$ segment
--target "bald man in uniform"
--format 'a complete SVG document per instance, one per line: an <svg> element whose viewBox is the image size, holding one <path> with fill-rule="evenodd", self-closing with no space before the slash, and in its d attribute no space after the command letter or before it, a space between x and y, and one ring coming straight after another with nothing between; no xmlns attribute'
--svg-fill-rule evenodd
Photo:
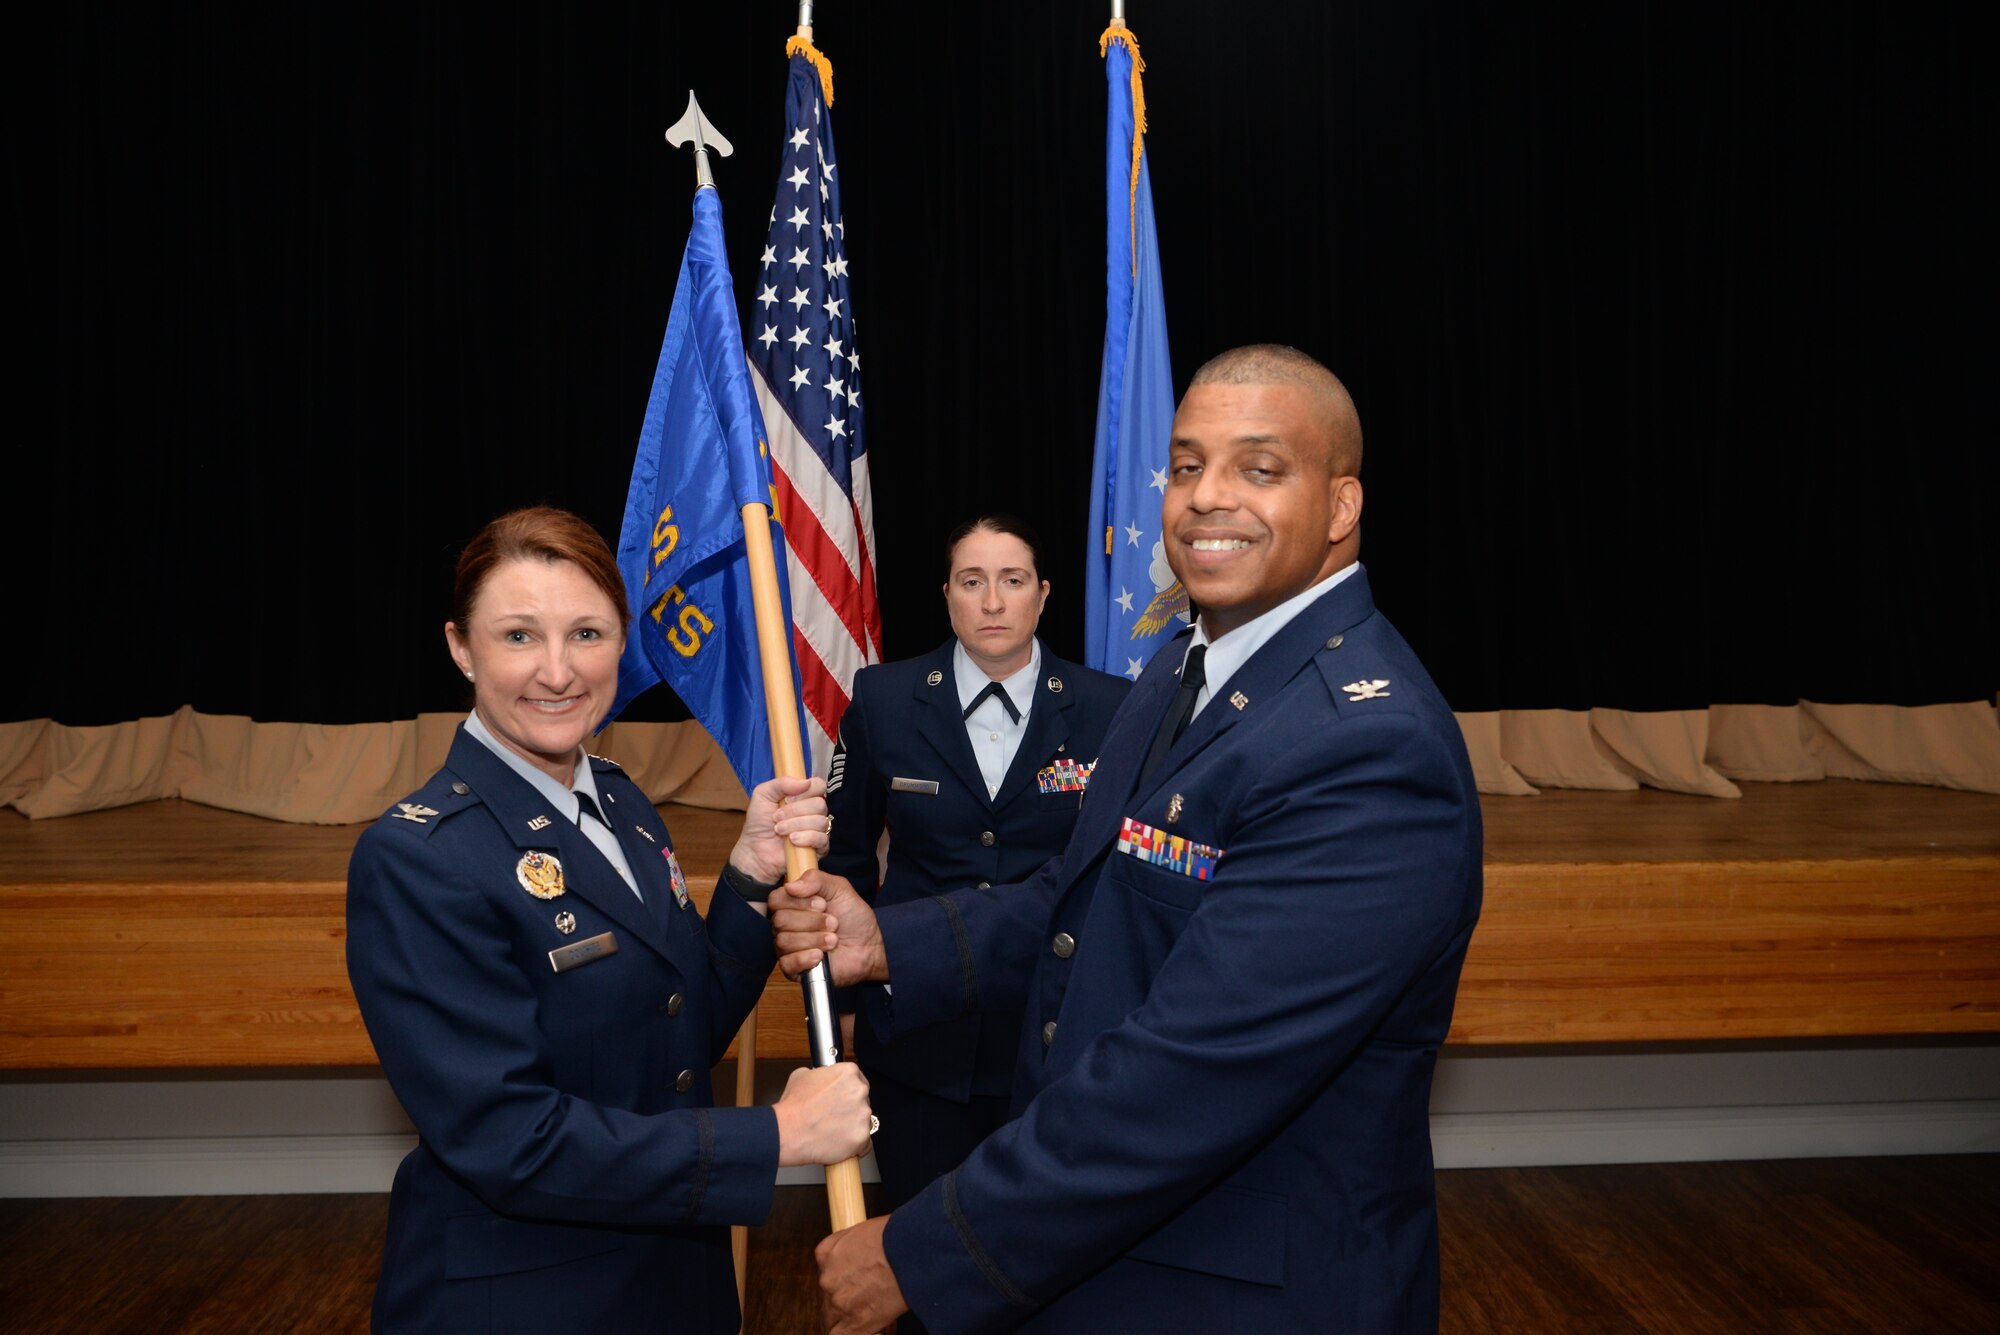
<svg viewBox="0 0 2000 1335"><path fill-rule="evenodd" d="M962 891L873 914L840 878L815 873L774 897L773 929L788 973L829 957L835 982L890 981L895 1025L917 1026L995 1005L1026 1009L1013 1120L907 1205L825 1239L818 1252L830 1330L858 1335L913 1309L931 1331L1436 1331L1439 1313L1437 1223L1427 1118L1431 1078L1481 897L1481 831L1473 776L1455 719L1408 644L1375 609L1359 556L1362 432L1346 388L1317 361L1291 348L1263 344L1224 353L1198 371L1175 416L1161 526L1169 561L1200 613L1197 626L1157 654L1112 723L1068 848L1022 886Z"/></svg>

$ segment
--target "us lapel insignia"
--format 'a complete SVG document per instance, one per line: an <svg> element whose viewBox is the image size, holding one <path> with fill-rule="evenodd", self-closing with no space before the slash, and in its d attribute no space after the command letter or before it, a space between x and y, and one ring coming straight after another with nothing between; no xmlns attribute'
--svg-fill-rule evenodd
<svg viewBox="0 0 2000 1335"><path fill-rule="evenodd" d="M404 802L398 804L399 810L391 814L393 818L403 819L417 823L428 823L428 818L438 816L439 812L427 806Z"/></svg>
<svg viewBox="0 0 2000 1335"><path fill-rule="evenodd" d="M527 822L529 829L536 832L549 827L552 822L546 815L537 815Z"/></svg>
<svg viewBox="0 0 2000 1335"><path fill-rule="evenodd" d="M1341 689L1349 694L1355 702L1387 697L1390 693L1385 689L1390 683L1387 679L1377 679L1359 681L1343 686Z"/></svg>
<svg viewBox="0 0 2000 1335"><path fill-rule="evenodd" d="M636 832L650 843L657 843L657 841L651 833L642 826L635 826Z"/></svg>
<svg viewBox="0 0 2000 1335"><path fill-rule="evenodd" d="M679 907L686 908L689 903L689 892L686 879L672 849L666 848L661 851L668 864L673 893Z"/></svg>
<svg viewBox="0 0 2000 1335"><path fill-rule="evenodd" d="M1048 689L1053 693L1061 693L1064 688L1064 682L1058 677L1052 676L1047 679Z"/></svg>
<svg viewBox="0 0 2000 1335"><path fill-rule="evenodd" d="M573 933L576 927L576 920L573 914L566 910L557 914L554 919L554 925L559 932L566 935Z"/></svg>
<svg viewBox="0 0 2000 1335"><path fill-rule="evenodd" d="M565 891L562 868L555 855L532 849L523 855L517 865L517 878L522 887L536 899L549 900L561 896Z"/></svg>
<svg viewBox="0 0 2000 1335"><path fill-rule="evenodd" d="M940 684L943 679L943 675L940 671L934 670L927 675L926 681L927 685L934 687Z"/></svg>
<svg viewBox="0 0 2000 1335"><path fill-rule="evenodd" d="M1240 690L1232 693L1228 701L1237 711L1242 711L1250 701Z"/></svg>

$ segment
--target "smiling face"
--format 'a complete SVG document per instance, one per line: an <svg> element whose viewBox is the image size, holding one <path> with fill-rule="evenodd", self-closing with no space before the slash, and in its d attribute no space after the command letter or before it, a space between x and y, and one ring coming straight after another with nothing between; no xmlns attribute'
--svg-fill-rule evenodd
<svg viewBox="0 0 2000 1335"><path fill-rule="evenodd" d="M1355 560L1362 495L1358 478L1338 472L1333 428L1308 388L1292 383L1246 384L1219 382L1192 385L1174 419L1162 520L1168 562L1200 611L1205 632L1212 641L1296 595Z"/></svg>
<svg viewBox="0 0 2000 1335"><path fill-rule="evenodd" d="M574 561L528 558L505 561L492 568L473 597L468 625L446 622L447 641L454 661L473 680L477 714L499 741L568 787L584 741L613 703L623 639L620 613L602 589Z"/></svg>
<svg viewBox="0 0 2000 1335"><path fill-rule="evenodd" d="M974 662L992 679L1003 679L1026 665L1032 655L1032 640L1048 595L1048 582L1038 578L1031 549L1016 535L977 529L961 539L952 550L945 591L953 632Z"/></svg>

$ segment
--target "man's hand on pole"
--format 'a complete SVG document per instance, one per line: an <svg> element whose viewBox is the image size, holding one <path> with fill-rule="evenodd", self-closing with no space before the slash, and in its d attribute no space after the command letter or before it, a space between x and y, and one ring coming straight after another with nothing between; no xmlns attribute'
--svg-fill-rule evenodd
<svg viewBox="0 0 2000 1335"><path fill-rule="evenodd" d="M797 978L825 959L829 963L831 984L837 987L890 980L886 958L874 911L846 879L815 868L775 891L769 899L770 918L780 967L787 977Z"/></svg>

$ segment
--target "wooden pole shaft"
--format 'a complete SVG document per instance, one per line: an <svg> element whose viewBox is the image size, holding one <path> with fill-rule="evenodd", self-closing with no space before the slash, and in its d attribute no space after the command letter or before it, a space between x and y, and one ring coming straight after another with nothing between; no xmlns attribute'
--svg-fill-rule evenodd
<svg viewBox="0 0 2000 1335"><path fill-rule="evenodd" d="M803 743L798 725L797 700L790 665L790 627L784 622L767 506L754 502L741 507L751 577L758 644L775 771L779 776L806 777ZM808 1031L815 1065L830 1065L839 1055L826 969L823 964L804 980ZM831 1224L837 1231L865 1221L866 1215L858 1158L825 1167ZM787 844L787 879L794 879L819 865L813 851Z"/></svg>

